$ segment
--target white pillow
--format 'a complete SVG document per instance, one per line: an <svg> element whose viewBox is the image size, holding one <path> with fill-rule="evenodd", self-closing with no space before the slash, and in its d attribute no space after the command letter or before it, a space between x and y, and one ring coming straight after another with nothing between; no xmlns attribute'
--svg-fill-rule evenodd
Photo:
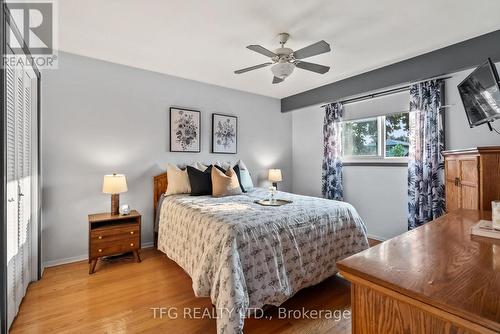
<svg viewBox="0 0 500 334"><path fill-rule="evenodd" d="M240 170L248 170L246 166L242 160L241 159L235 164L239 165Z"/></svg>
<svg viewBox="0 0 500 334"><path fill-rule="evenodd" d="M196 165L192 167L198 168L197 169L199 170L204 172L204 171L209 167L199 162L197 162L195 163L192 165Z"/></svg>
<svg viewBox="0 0 500 334"><path fill-rule="evenodd" d="M168 164L167 167L167 179L168 183L167 188L165 195L184 194L190 194L191 190L188 174L186 169L182 170L175 166Z"/></svg>
<svg viewBox="0 0 500 334"><path fill-rule="evenodd" d="M231 162L219 161L218 161L214 164L216 165L227 171L228 170L231 168L232 168L232 166Z"/></svg>
<svg viewBox="0 0 500 334"><path fill-rule="evenodd" d="M254 188L253 181L252 181L250 173L246 166L241 159L237 163L240 169L240 181L241 185L245 192L252 190Z"/></svg>

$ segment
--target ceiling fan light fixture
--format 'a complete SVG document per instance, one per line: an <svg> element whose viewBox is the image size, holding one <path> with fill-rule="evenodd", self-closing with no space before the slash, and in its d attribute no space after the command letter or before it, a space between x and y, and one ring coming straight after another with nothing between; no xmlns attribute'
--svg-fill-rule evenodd
<svg viewBox="0 0 500 334"><path fill-rule="evenodd" d="M323 40L317 42L295 51L289 48L285 47L285 45L290 35L287 33L280 33L278 36L281 47L271 51L260 45L253 44L247 46L247 49L268 57L273 62L269 62L244 68L234 71L235 74L240 74L255 70L272 65L271 70L274 76L272 82L274 84L282 83L287 77L291 75L296 67L300 69L320 74L326 74L330 69L331 67L304 61L302 59L326 53L331 51L330 44Z"/></svg>
<svg viewBox="0 0 500 334"><path fill-rule="evenodd" d="M287 62L280 62L278 63L277 63L271 67L271 70L275 77L277 77L281 79L284 79L291 75L295 68L295 65L291 63Z"/></svg>

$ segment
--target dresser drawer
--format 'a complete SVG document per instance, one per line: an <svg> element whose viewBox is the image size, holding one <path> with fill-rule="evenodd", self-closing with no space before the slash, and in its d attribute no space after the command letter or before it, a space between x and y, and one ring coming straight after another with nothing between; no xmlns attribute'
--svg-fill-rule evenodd
<svg viewBox="0 0 500 334"><path fill-rule="evenodd" d="M92 230L90 234L91 242L92 243L111 242L117 240L121 240L135 237L140 235L140 226L137 224L128 224L126 225L113 227L111 228L103 228Z"/></svg>
<svg viewBox="0 0 500 334"><path fill-rule="evenodd" d="M127 252L137 250L140 248L140 242L139 235L131 238L126 238L113 241L105 242L100 242L92 243L90 253L91 257L99 257L114 254Z"/></svg>

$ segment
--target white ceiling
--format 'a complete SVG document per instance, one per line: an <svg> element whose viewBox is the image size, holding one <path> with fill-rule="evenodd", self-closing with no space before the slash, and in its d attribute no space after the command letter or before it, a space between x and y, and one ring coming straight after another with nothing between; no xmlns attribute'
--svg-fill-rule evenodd
<svg viewBox="0 0 500 334"><path fill-rule="evenodd" d="M500 0L421 0L417 1L387 0L309 0L295 1L273 0L88 0L62 0L58 2L59 20L59 50L158 72L278 98L288 96L474 37L500 29ZM279 46L276 36L280 31L292 34L287 47L298 49L322 39L331 44L333 52L307 59L308 61L331 66L330 72L322 75L298 69L284 82L278 85L271 85L272 75L269 67L239 75L232 74L234 70L265 62L268 58L246 49L248 44L259 44L272 50Z"/></svg>

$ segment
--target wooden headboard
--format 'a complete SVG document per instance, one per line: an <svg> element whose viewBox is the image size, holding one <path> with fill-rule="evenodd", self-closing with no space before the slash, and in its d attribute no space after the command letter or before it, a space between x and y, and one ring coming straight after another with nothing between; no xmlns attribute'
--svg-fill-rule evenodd
<svg viewBox="0 0 500 334"><path fill-rule="evenodd" d="M162 194L166 192L167 187L168 183L167 174L166 172L161 174L154 177L153 180L153 198L154 204L153 202L154 213L153 222L156 219L158 202ZM157 245L158 233L154 231L154 246L156 249Z"/></svg>

